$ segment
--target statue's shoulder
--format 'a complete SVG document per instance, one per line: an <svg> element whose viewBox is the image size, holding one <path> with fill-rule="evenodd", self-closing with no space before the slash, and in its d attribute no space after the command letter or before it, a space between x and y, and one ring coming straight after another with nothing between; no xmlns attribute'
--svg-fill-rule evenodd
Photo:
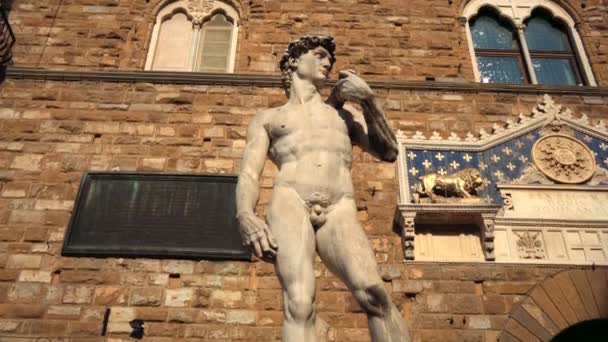
<svg viewBox="0 0 608 342"><path fill-rule="evenodd" d="M254 120L255 120L263 124L268 124L274 121L274 120L276 116L281 114L281 113L285 112L286 108L286 104L278 107L270 108L258 111L255 116Z"/></svg>

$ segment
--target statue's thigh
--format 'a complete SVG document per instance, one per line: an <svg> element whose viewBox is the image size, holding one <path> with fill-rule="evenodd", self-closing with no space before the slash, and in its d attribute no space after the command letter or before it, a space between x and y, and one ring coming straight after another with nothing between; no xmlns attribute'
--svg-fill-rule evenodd
<svg viewBox="0 0 608 342"><path fill-rule="evenodd" d="M350 289L364 289L374 285L381 284L381 279L379 275L374 253L367 237L356 217L356 207L352 199L340 201L327 216L327 222L316 232L317 251L328 268L345 282Z"/></svg>
<svg viewBox="0 0 608 342"><path fill-rule="evenodd" d="M314 275L315 241L314 231L310 221L308 212L294 190L284 187L274 189L267 211L266 217L269 227L277 242L278 248L275 263L277 274L284 288L289 292L290 288L304 285L314 293Z"/></svg>

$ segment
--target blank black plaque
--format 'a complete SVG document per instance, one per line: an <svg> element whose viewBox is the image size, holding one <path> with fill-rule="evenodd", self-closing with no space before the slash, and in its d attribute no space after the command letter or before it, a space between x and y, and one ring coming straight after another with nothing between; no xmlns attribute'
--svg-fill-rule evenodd
<svg viewBox="0 0 608 342"><path fill-rule="evenodd" d="M68 256L178 258L198 259L250 260L250 253L242 246L235 215L235 192L237 177L233 175L211 175L105 172L86 172L83 177L61 254Z"/></svg>

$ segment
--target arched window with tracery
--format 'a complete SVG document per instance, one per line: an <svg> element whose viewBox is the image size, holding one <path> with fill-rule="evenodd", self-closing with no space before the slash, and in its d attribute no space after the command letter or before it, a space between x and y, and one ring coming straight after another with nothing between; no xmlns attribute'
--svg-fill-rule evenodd
<svg viewBox="0 0 608 342"><path fill-rule="evenodd" d="M470 0L464 8L464 16L466 20L466 28L476 79L483 83L541 84L548 85L596 85L594 77L579 35L576 29L576 22L565 9L550 0Z"/></svg>
<svg viewBox="0 0 608 342"><path fill-rule="evenodd" d="M197 55L196 69L200 71L219 72L227 70L229 63L233 30L234 26L225 15L218 13L212 17L212 19L203 24L202 32Z"/></svg>
<svg viewBox="0 0 608 342"><path fill-rule="evenodd" d="M470 27L481 82L486 83L511 83L518 84L527 83L528 79L525 69L521 47L517 38L516 30L509 22L502 20L496 12L489 8L483 8L476 17L471 20Z"/></svg>
<svg viewBox="0 0 608 342"><path fill-rule="evenodd" d="M565 84L569 85L584 84L583 79L580 72L580 68L577 56L572 46L572 42L566 25L552 18L550 13L544 10L539 9L534 11L531 17L527 21L524 29L526 40L534 70L539 84Z"/></svg>
<svg viewBox="0 0 608 342"><path fill-rule="evenodd" d="M158 11L150 43L145 69L163 71L189 71L222 73L233 72L238 31L238 13L234 7L222 1L200 0L179 0L167 4Z"/></svg>

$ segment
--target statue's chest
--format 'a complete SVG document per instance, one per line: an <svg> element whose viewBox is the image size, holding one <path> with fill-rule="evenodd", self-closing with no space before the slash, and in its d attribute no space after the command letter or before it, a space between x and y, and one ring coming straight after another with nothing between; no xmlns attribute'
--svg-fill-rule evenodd
<svg viewBox="0 0 608 342"><path fill-rule="evenodd" d="M287 113L283 113L276 116L272 121L269 128L269 133L272 139L276 140L286 136L292 135L301 129L304 125L301 119L296 117L295 115L290 115Z"/></svg>
<svg viewBox="0 0 608 342"><path fill-rule="evenodd" d="M296 135L303 138L313 136L317 136L327 134L334 134L340 132L346 132L346 126L344 122L333 108L326 107L316 109L312 108L308 110L296 110L279 114L272 121L269 131L272 140L276 140L288 136Z"/></svg>

